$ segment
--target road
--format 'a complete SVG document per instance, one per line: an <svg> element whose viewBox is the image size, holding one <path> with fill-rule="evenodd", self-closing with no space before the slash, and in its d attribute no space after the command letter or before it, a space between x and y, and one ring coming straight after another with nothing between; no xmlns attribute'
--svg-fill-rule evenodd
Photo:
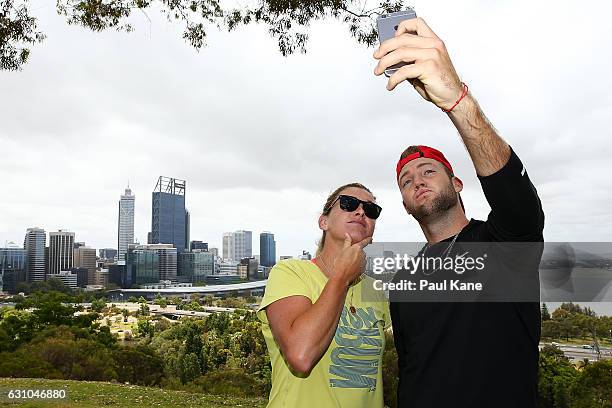
<svg viewBox="0 0 612 408"><path fill-rule="evenodd" d="M594 349L585 349L578 345L559 344L558 346L564 353L566 357L573 361L578 361L582 360L586 358L592 361L597 359L597 354ZM606 347L600 347L600 359L612 359L612 348ZM549 343L540 343L540 349L546 344L551 344Z"/></svg>

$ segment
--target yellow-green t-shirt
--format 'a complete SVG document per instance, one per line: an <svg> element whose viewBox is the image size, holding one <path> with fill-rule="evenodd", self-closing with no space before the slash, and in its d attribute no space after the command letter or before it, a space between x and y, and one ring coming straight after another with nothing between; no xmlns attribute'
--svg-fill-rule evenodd
<svg viewBox="0 0 612 408"><path fill-rule="evenodd" d="M305 296L315 303L322 291L328 279L312 261L289 259L280 262L273 267L270 273L262 302L257 314L262 323L262 330L270 356L272 368L272 387L267 408L285 407L294 408L334 408L338 407L363 408L376 408L383 407L382 358L385 346L384 330L390 326L390 317L388 303L382 294L371 290L373 280L367 276L358 283L349 288L335 335L326 351L307 377L302 377L291 371L272 335L265 311L266 307L277 300L296 295ZM351 303L355 308L357 313L352 314L349 310Z"/></svg>

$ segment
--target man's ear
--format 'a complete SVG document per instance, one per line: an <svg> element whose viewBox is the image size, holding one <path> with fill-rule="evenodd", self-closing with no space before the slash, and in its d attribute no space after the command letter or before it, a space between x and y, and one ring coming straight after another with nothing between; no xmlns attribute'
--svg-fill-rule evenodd
<svg viewBox="0 0 612 408"><path fill-rule="evenodd" d="M455 191L458 193L460 193L463 189L463 182L458 177L454 176L453 175L452 180L453 186Z"/></svg>
<svg viewBox="0 0 612 408"><path fill-rule="evenodd" d="M328 216L321 214L318 221L319 227L322 231L326 231L328 228Z"/></svg>

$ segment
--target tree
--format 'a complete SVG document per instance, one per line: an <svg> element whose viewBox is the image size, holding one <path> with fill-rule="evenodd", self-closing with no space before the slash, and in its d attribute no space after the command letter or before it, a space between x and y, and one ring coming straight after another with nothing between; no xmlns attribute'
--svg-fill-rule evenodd
<svg viewBox="0 0 612 408"><path fill-rule="evenodd" d="M547 307L546 303L543 303L541 309L541 318L542 322L547 321L551 319L551 317Z"/></svg>
<svg viewBox="0 0 612 408"><path fill-rule="evenodd" d="M186 383L192 381L201 375L201 371L199 362L197 357L195 353L187 353L180 359L182 368L181 373L181 379L182 383Z"/></svg>
<svg viewBox="0 0 612 408"><path fill-rule="evenodd" d="M581 408L596 408L603 407L608 408L612 407L612 360L603 360L587 365L571 388L572 402L572 407Z"/></svg>
<svg viewBox="0 0 612 408"><path fill-rule="evenodd" d="M68 24L81 26L94 31L110 29L129 32L135 28L127 22L133 11L145 12L158 8L168 20L180 22L184 26L183 39L196 49L201 49L206 43L207 31L211 26L229 31L254 23L266 25L271 36L278 41L279 50L284 57L298 51L305 53L308 38L307 27L314 21L331 18L347 23L349 32L360 44L373 45L377 38L374 17L384 12L397 11L405 7L402 0L383 0L375 7L367 10L361 0L293 0L260 0L244 3L236 8L236 3L217 0L57 0L56 11L66 18ZM14 0L0 0L0 70L18 70L27 62L31 49L19 45L32 45L44 41L45 35L38 28L38 20L30 15L28 0L19 0L17 5Z"/></svg>
<svg viewBox="0 0 612 408"><path fill-rule="evenodd" d="M555 346L546 345L541 349L539 360L539 372L538 376L539 380L538 389L540 408L569 408L569 395L568 391L577 376L577 372L559 348Z"/></svg>
<svg viewBox="0 0 612 408"><path fill-rule="evenodd" d="M97 312L97 313L102 311L106 306L106 302L102 299L96 299L91 302L91 307L92 311Z"/></svg>
<svg viewBox="0 0 612 408"><path fill-rule="evenodd" d="M150 338L153 337L155 330L154 326L149 320L145 319L139 319L137 325L138 331L138 335L141 337L146 337Z"/></svg>

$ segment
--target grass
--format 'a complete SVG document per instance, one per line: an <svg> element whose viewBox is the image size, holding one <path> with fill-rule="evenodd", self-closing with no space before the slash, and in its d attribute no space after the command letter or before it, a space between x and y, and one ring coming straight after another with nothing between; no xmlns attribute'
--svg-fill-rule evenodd
<svg viewBox="0 0 612 408"><path fill-rule="evenodd" d="M124 407L128 408L159 407L194 407L205 408L228 407L245 407L252 408L265 407L267 400L263 398L244 398L184 392L148 387L101 382L65 380L33 379L28 378L0 378L0 407L57 408ZM18 389L23 390L32 389L47 390L62 389L66 390L67 398L63 400L48 401L36 400L23 400L19 402L13 402L7 399L7 394L10 389Z"/></svg>

